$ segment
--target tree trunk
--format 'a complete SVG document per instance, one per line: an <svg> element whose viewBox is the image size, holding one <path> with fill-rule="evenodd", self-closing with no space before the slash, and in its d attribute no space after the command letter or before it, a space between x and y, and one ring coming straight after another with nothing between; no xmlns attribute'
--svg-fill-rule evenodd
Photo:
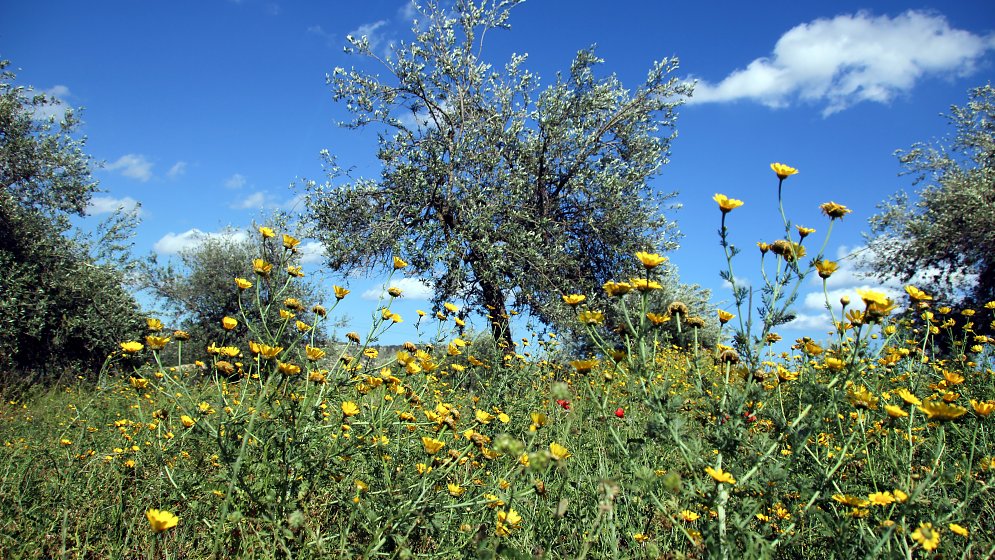
<svg viewBox="0 0 995 560"><path fill-rule="evenodd" d="M515 353L515 346L510 327L510 322L505 303L505 296L501 288L491 281L481 281L482 295L486 313L491 329L491 333L495 341L502 349L505 354Z"/></svg>

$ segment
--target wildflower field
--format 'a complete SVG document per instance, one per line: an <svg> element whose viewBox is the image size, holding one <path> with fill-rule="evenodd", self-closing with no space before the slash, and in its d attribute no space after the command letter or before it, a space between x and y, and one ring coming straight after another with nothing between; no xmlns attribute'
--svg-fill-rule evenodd
<svg viewBox="0 0 995 560"><path fill-rule="evenodd" d="M741 256L733 244L737 200L716 194L717 220L730 280L735 266L760 266L766 283L761 291L735 286L733 303L713 316L696 318L679 300L659 309L649 304L667 260L651 250L631 256L642 273L604 284L612 310L589 305L591 294L561 294L587 338L567 345L553 333L529 333L511 349L468 334L453 302L434 313L402 318L390 308L402 292L385 293L370 333L351 332L329 346L315 345L316 336L336 310L285 295L301 273L286 260L297 248L295 237L260 227L260 254L284 257L253 262L254 277L231 279L243 312L222 322L227 331L246 324L254 338L245 348L210 340L210 361L184 362L187 335L149 317L145 339L126 341L108 359L97 381L7 395L0 407L0 550L3 558L498 558L826 558L901 557L992 558L995 554L994 446L995 378L992 341L974 332L975 310L933 306L931 295L911 285L903 302L866 290L859 301L826 301L836 329L823 340L801 339L778 351L776 328L800 283L813 274L827 280L837 269L807 228L793 227L783 213L784 237ZM417 322L424 337L388 353L370 342L402 320ZM850 210L830 201L822 206L828 233ZM721 343L707 348L697 335L709 323L718 323ZM774 163L779 189L797 170ZM393 275L405 275L404 254L393 258ZM663 336L661 325L676 325L677 336ZM336 302L349 297L348 289L334 287ZM167 346L177 361L162 361Z"/></svg>

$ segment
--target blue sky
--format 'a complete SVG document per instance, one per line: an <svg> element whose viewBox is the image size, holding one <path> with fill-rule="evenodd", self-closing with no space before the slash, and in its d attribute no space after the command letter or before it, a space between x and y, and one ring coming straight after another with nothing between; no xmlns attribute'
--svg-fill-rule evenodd
<svg viewBox="0 0 995 560"><path fill-rule="evenodd" d="M732 242L745 250L736 263L737 277L756 285L760 279L755 241L775 239L783 230L776 208L776 180L767 165L777 160L801 170L785 186L786 209L793 222L815 228L819 243L828 223L817 206L832 199L854 210L835 229L826 255L839 258L859 248L876 204L898 190L911 188L892 152L949 134L940 113L965 102L967 89L987 83L995 73L995 7L989 2L892 1L667 3L630 0L562 2L531 0L512 10L511 30L490 33L483 57L499 66L514 52L530 54L526 66L550 84L558 71L566 71L576 51L596 43L605 73L616 73L624 85L636 88L655 59L679 57L679 77L699 80L694 99L681 109L671 159L653 185L662 191L678 191L683 208L672 215L685 235L680 249L669 255L685 281L713 288L716 303L729 303L729 292L717 275L725 263L716 239L720 216L711 195L719 192L747 202L729 216ZM90 207L95 220L112 208L140 203L142 223L135 241L138 255L154 251L166 258L203 236L245 227L273 208L299 209L299 193L287 187L302 178L322 178L318 151L326 149L367 176L376 175L375 136L336 127L347 113L332 101L324 74L365 62L342 52L346 35L367 35L380 51L411 35L412 7L402 0L357 2L336 1L214 0L163 2L53 0L45 3L11 1L0 4L0 54L17 68L18 82L55 95L71 106L82 107L89 152L106 165L96 172L103 190ZM827 325L819 283L806 284L796 309L801 319L781 330L784 337L817 336ZM361 329L376 304L362 295L376 292L383 279L322 276L325 283L347 284L353 291L343 309ZM413 309L427 307L424 287L409 279L400 311L406 320L387 341L412 338ZM879 282L858 278L847 260L830 284L833 297L860 286L881 286ZM307 247L317 275L320 255L314 245ZM885 285L897 297L900 285Z"/></svg>

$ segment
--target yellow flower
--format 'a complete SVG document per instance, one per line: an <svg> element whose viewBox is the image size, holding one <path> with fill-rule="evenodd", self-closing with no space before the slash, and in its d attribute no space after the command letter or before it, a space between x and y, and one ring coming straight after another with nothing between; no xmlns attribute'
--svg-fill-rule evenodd
<svg viewBox="0 0 995 560"><path fill-rule="evenodd" d="M308 360L312 361L316 361L322 359L326 354L322 348L314 347L307 345L305 347L305 353Z"/></svg>
<svg viewBox="0 0 995 560"><path fill-rule="evenodd" d="M852 387L847 390L847 397L849 402L854 406L859 408L876 409L879 401L879 398L872 393L865 386L861 385L854 388Z"/></svg>
<svg viewBox="0 0 995 560"><path fill-rule="evenodd" d="M119 344L123 352L128 354L135 353L140 351L145 347L142 343L135 341L125 342Z"/></svg>
<svg viewBox="0 0 995 560"><path fill-rule="evenodd" d="M612 281L604 283L603 288L608 296L612 297L624 295L629 292L632 288L630 284L623 282L620 283Z"/></svg>
<svg viewBox="0 0 995 560"><path fill-rule="evenodd" d="M938 531L932 527L932 523L920 523L919 527L912 533L911 537L923 547L927 551L931 551L938 547L940 536Z"/></svg>
<svg viewBox="0 0 995 560"><path fill-rule="evenodd" d="M277 369L285 375L294 375L299 374L301 370L300 366L290 363L284 363L277 361Z"/></svg>
<svg viewBox="0 0 995 560"><path fill-rule="evenodd" d="M390 296L396 298L401 297L402 293L401 289L395 286L391 286L387 291Z"/></svg>
<svg viewBox="0 0 995 560"><path fill-rule="evenodd" d="M844 505L851 507L864 507L870 504L868 500L854 496L845 495L843 494L834 494L832 499Z"/></svg>
<svg viewBox="0 0 995 560"><path fill-rule="evenodd" d="M709 466L705 468L705 472L717 482L722 483L736 484L736 480L731 473L724 471L720 468L716 469Z"/></svg>
<svg viewBox="0 0 995 560"><path fill-rule="evenodd" d="M570 306L575 306L581 303L586 300L586 296L582 294L571 294L567 295L562 295L562 299L564 303Z"/></svg>
<svg viewBox="0 0 995 560"><path fill-rule="evenodd" d="M232 330L237 327L238 321L231 317L227 316L222 319L222 327L226 330Z"/></svg>
<svg viewBox="0 0 995 560"><path fill-rule="evenodd" d="M448 483L447 487L449 494L455 497L460 496L466 492L466 488L456 484Z"/></svg>
<svg viewBox="0 0 995 560"><path fill-rule="evenodd" d="M636 252L635 254L636 258L640 261L647 270L655 268L665 262L668 258L655 253L641 252Z"/></svg>
<svg viewBox="0 0 995 560"><path fill-rule="evenodd" d="M153 318L147 318L146 320L147 326L150 331L156 332L161 331L164 327L163 323L159 319Z"/></svg>
<svg viewBox="0 0 995 560"><path fill-rule="evenodd" d="M894 418L898 418L907 417L909 414L905 410L898 406L889 404L884 406L884 409L890 417Z"/></svg>
<svg viewBox="0 0 995 560"><path fill-rule="evenodd" d="M678 514L681 519L686 522L693 522L700 518L700 514L689 510L684 509Z"/></svg>
<svg viewBox="0 0 995 560"><path fill-rule="evenodd" d="M736 316L724 310L718 310L717 313L720 324L725 324Z"/></svg>
<svg viewBox="0 0 995 560"><path fill-rule="evenodd" d="M272 269L272 264L266 262L265 260L257 258L253 260L253 269L255 273L263 277L268 277Z"/></svg>
<svg viewBox="0 0 995 560"><path fill-rule="evenodd" d="M177 516L165 510L149 509L146 514L148 520L153 531L158 533L167 530L176 526L179 520Z"/></svg>
<svg viewBox="0 0 995 560"><path fill-rule="evenodd" d="M815 265L819 276L824 279L828 279L838 268L838 264L835 262L827 260L816 261Z"/></svg>
<svg viewBox="0 0 995 560"><path fill-rule="evenodd" d="M301 266L288 266L287 271L289 275L299 278L305 276Z"/></svg>
<svg viewBox="0 0 995 560"><path fill-rule="evenodd" d="M493 417L494 416L483 410L477 409L475 412L475 417L477 421L483 424L487 424L493 420Z"/></svg>
<svg viewBox="0 0 995 560"><path fill-rule="evenodd" d="M146 338L146 345L152 350L159 350L165 347L171 339L168 337L163 337L151 335L147 335Z"/></svg>
<svg viewBox="0 0 995 560"><path fill-rule="evenodd" d="M995 401L990 401L980 402L974 399L971 399L970 402L976 414L977 414L983 417L988 417L995 409Z"/></svg>
<svg viewBox="0 0 995 560"><path fill-rule="evenodd" d="M263 226L258 229L260 233L264 239L271 238L275 236L274 230L268 227Z"/></svg>
<svg viewBox="0 0 995 560"><path fill-rule="evenodd" d="M568 449L562 445L555 442L551 442L549 446L549 451L556 459L560 460L564 460L572 456Z"/></svg>
<svg viewBox="0 0 995 560"><path fill-rule="evenodd" d="M506 537L511 534L511 530L517 528L521 522L522 518L515 510L509 508L507 511L503 510L498 510L496 514L496 522L495 535L502 537Z"/></svg>
<svg viewBox="0 0 995 560"><path fill-rule="evenodd" d="M578 319L582 324L589 325L595 325L600 324L604 321L604 316L603 312L590 310L586 310L578 313Z"/></svg>
<svg viewBox="0 0 995 560"><path fill-rule="evenodd" d="M659 314L650 312L646 312L646 317L655 325L660 325L664 324L670 320L670 316L665 314Z"/></svg>
<svg viewBox="0 0 995 560"><path fill-rule="evenodd" d="M336 299L340 300L346 297L351 291L338 285L334 285L333 288Z"/></svg>
<svg viewBox="0 0 995 560"><path fill-rule="evenodd" d="M798 173L797 169L781 163L776 162L770 164L770 168L773 170L780 180L783 180L790 176Z"/></svg>
<svg viewBox="0 0 995 560"><path fill-rule="evenodd" d="M284 233L282 237L283 242L283 246L288 250L295 251L297 246L300 244L300 240Z"/></svg>
<svg viewBox="0 0 995 560"><path fill-rule="evenodd" d="M249 280L242 278L238 277L234 279L235 283L240 290L243 290L251 288L253 284Z"/></svg>
<svg viewBox="0 0 995 560"><path fill-rule="evenodd" d="M832 371L837 371L841 370L845 367L845 363L841 360L837 358L833 357L827 357L825 360L826 367Z"/></svg>
<svg viewBox="0 0 995 560"><path fill-rule="evenodd" d="M832 202L828 202L820 205L822 212L832 220L837 219L842 219L847 214L853 212L845 206Z"/></svg>
<svg viewBox="0 0 995 560"><path fill-rule="evenodd" d="M256 349L259 355L266 359L272 359L278 356L283 350L283 348L278 346L275 347L264 344L257 344ZM252 344L250 341L250 351L252 348Z"/></svg>
<svg viewBox="0 0 995 560"><path fill-rule="evenodd" d="M662 289L662 285L658 282L642 278L632 278L628 283L632 288L642 292L649 292L649 291Z"/></svg>
<svg viewBox="0 0 995 560"><path fill-rule="evenodd" d="M647 541L651 538L643 533L634 533L632 536L634 540L638 542L638 543L642 543Z"/></svg>
<svg viewBox="0 0 995 560"><path fill-rule="evenodd" d="M346 401L341 404L341 409L345 417L349 417L357 415L360 413L360 409L356 403L351 401Z"/></svg>
<svg viewBox="0 0 995 560"><path fill-rule="evenodd" d="M144 389L148 387L149 381L148 379L135 377L130 377L129 382L132 387L136 389Z"/></svg>
<svg viewBox="0 0 995 560"><path fill-rule="evenodd" d="M399 257L394 255L393 260L393 268L396 270L402 269L408 265L408 263Z"/></svg>
<svg viewBox="0 0 995 560"><path fill-rule="evenodd" d="M897 501L891 492L886 491L884 492L877 492L873 493L868 496L868 502L872 505L887 506Z"/></svg>
<svg viewBox="0 0 995 560"><path fill-rule="evenodd" d="M599 362L595 359L589 359L585 360L575 360L570 362L570 365L576 369L578 373L586 373L590 372L593 368L597 366Z"/></svg>
<svg viewBox="0 0 995 560"><path fill-rule="evenodd" d="M189 428L193 426L197 421L191 417L187 415L181 415L180 421L184 427Z"/></svg>
<svg viewBox="0 0 995 560"><path fill-rule="evenodd" d="M960 525L956 523L950 523L948 526L952 532L962 537L967 538L969 535L969 531L967 528Z"/></svg>
<svg viewBox="0 0 995 560"><path fill-rule="evenodd" d="M930 420L954 420L962 416L967 413L967 409L958 405L948 404L943 402L931 401L927 400L921 405L916 408L925 413Z"/></svg>
<svg viewBox="0 0 995 560"><path fill-rule="evenodd" d="M799 233L800 238L803 239L810 234L815 233L816 229L804 227L800 225L796 225L796 228Z"/></svg>
<svg viewBox="0 0 995 560"><path fill-rule="evenodd" d="M426 453L433 455L443 448L445 446L445 442L426 436L422 436L421 440Z"/></svg>
<svg viewBox="0 0 995 560"><path fill-rule="evenodd" d="M896 394L907 404L915 406L918 406L922 404L922 401L918 398L906 388L899 388L894 391L895 395Z"/></svg>
<svg viewBox="0 0 995 560"><path fill-rule="evenodd" d="M932 297L916 287L912 285L906 285L904 289L911 299L918 301L929 301L933 299Z"/></svg>
<svg viewBox="0 0 995 560"><path fill-rule="evenodd" d="M858 288L856 291L863 301L866 306L877 305L888 306L892 301L882 292L874 290Z"/></svg>
<svg viewBox="0 0 995 560"><path fill-rule="evenodd" d="M817 356L821 355L824 351L824 349L812 340L807 340L803 348L806 353L813 356Z"/></svg>
<svg viewBox="0 0 995 560"><path fill-rule="evenodd" d="M736 199L729 199L725 194L715 194L712 199L717 202L723 214L727 213L743 205L743 201Z"/></svg>

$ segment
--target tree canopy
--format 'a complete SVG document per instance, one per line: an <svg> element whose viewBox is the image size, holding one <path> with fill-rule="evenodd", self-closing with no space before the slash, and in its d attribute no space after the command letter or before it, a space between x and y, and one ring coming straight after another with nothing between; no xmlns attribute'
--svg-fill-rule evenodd
<svg viewBox="0 0 995 560"><path fill-rule="evenodd" d="M380 178L336 181L348 175L327 155L329 182L309 185L308 208L315 235L326 247L330 267L340 271L371 271L397 254L410 263L412 272L433 286L437 308L449 299L460 298L490 319L494 338L512 346L507 316L511 302L548 323L562 313L561 293L599 293L601 284L631 269L634 251L673 249L679 231L663 214L674 195L657 192L649 183L667 161L675 129L676 110L692 87L670 75L678 61L668 58L652 65L644 83L630 93L614 75L598 76L599 59L592 48L579 51L568 72L543 90L536 76L524 68L526 55L515 55L500 69L482 60L485 35L492 30L508 28L509 12L520 0L489 2L458 1L450 11L431 0L423 8L424 22L415 22L415 40L398 44L387 57L375 52L366 37L349 37L351 51L379 67L375 70L337 68L328 78L335 101L344 101L354 118L344 125L354 128L373 127L379 134Z"/></svg>
<svg viewBox="0 0 995 560"><path fill-rule="evenodd" d="M980 308L987 302L995 299L995 162L995 91L990 84L970 90L968 103L963 106L952 105L948 120L954 135L944 142L917 143L909 150L896 153L906 172L913 177L913 185L918 187L914 198L902 191L878 206L881 212L871 218L872 235L869 240L871 271L880 277L898 277L904 281L917 280L922 288L951 303Z"/></svg>
<svg viewBox="0 0 995 560"><path fill-rule="evenodd" d="M68 367L80 367L92 377L119 342L135 336L141 327L138 303L122 288L121 250L128 247L116 244L127 238L135 221L119 214L106 223L101 236L93 241L81 236L69 237L71 215L82 216L98 184L91 175L92 159L84 152L85 140L77 135L79 122L71 108L57 117L44 115L57 101L14 83L15 75L7 70L8 62L0 61L0 260L0 361L0 374L16 376L16 381L25 382L54 378Z"/></svg>
<svg viewBox="0 0 995 560"><path fill-rule="evenodd" d="M263 333L250 331L249 321L262 324L260 314L265 314L270 324L281 324L285 322L280 316L281 300L291 301L295 319L309 321L310 308L323 302L324 295L318 285L304 278L294 237L281 241L259 239L257 235L247 235L245 231L230 230L222 235L204 235L195 246L180 250L177 263L170 260L161 263L154 253L141 265L140 284L162 303L179 327L190 335L194 349L186 358L205 358L208 344L247 344L249 340L259 341ZM261 280L253 273L254 259L262 259L267 263L286 262L288 268L274 270L266 280ZM244 305L240 305L239 289L235 282L236 277L260 284L258 292L255 288L242 295ZM221 325L225 316L239 320L236 327L228 329ZM316 333L316 341L323 343L328 338L322 333ZM273 218L284 226L277 216ZM285 259L279 258L286 251Z"/></svg>

